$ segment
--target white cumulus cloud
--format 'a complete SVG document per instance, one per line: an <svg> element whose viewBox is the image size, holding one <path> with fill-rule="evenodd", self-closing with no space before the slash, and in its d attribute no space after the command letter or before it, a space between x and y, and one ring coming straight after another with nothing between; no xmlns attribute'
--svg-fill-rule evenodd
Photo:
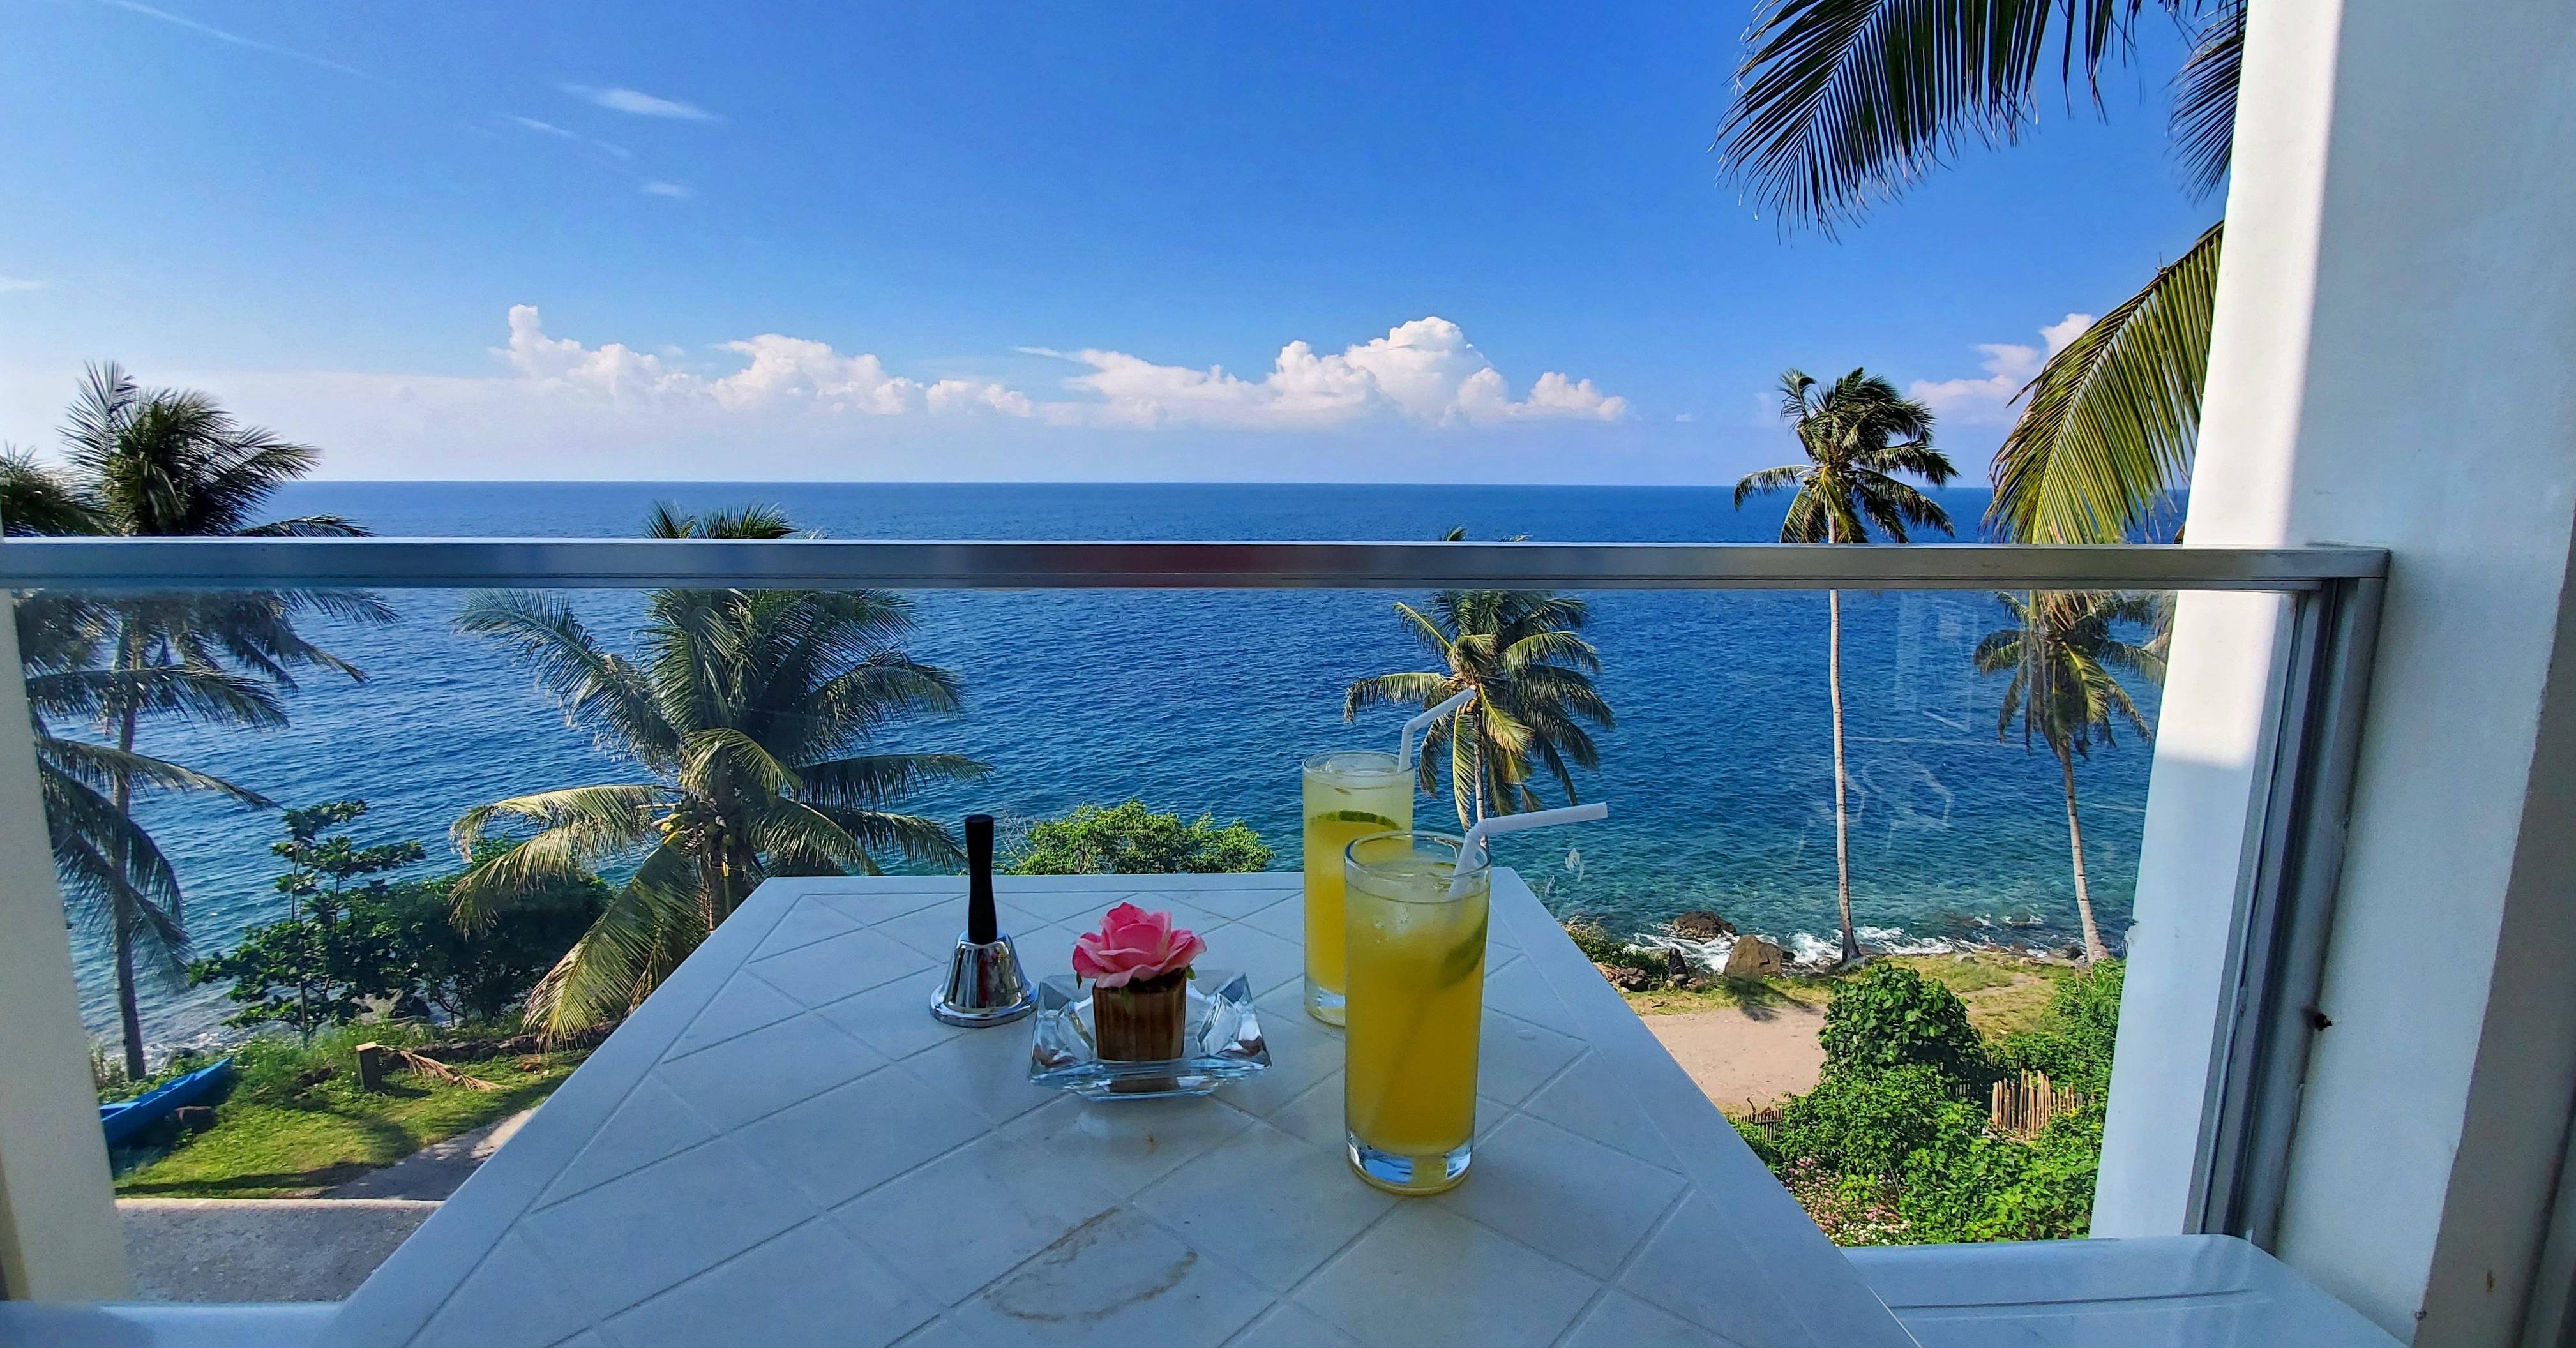
<svg viewBox="0 0 2576 1348"><path fill-rule="evenodd" d="M1027 349L1089 367L1064 381L1068 390L1088 397L1039 405L1043 416L1062 423L1140 426L1189 425L1244 429L1315 429L1389 415L1435 425L1482 425L1536 419L1620 420L1627 413L1625 400L1558 372L1542 373L1521 400L1511 398L1505 379L1454 323L1431 315L1398 325L1382 337L1349 346L1340 353L1319 354L1303 339L1286 344L1265 376L1255 381L1212 367L1165 365L1119 351Z"/></svg>
<svg viewBox="0 0 2576 1348"><path fill-rule="evenodd" d="M1626 400L1559 372L1542 372L1520 396L1453 323L1435 317L1416 320L1337 353L1318 353L1303 341L1288 344L1262 379L1246 380L1221 369L1162 365L1115 350L1022 351L1077 363L1085 371L1062 380L1067 396L1043 400L995 381L953 377L927 379L894 372L876 353L843 353L826 342L769 332L711 348L742 363L727 373L693 368L678 347L655 352L614 341L597 345L548 334L535 305L512 306L505 358L521 392L582 405L722 415L807 409L869 417L978 414L1070 427L1331 431L1371 421L1429 427L1477 427L1536 421L1615 422L1627 416Z"/></svg>
<svg viewBox="0 0 2576 1348"><path fill-rule="evenodd" d="M2045 362L2093 324L2095 316L2071 312L2062 319L2039 329L2045 348L2022 344L1998 343L1977 345L1985 376L1934 381L1916 380L1909 387L1910 395L1931 407L1944 421L1974 425L2008 424L2013 420L2012 403Z"/></svg>
<svg viewBox="0 0 2576 1348"><path fill-rule="evenodd" d="M663 98L622 87L603 87L568 83L559 86L565 93L585 99L601 107L635 115L694 121L712 121L723 120L716 114L688 102Z"/></svg>
<svg viewBox="0 0 2576 1348"><path fill-rule="evenodd" d="M510 341L505 353L515 373L541 391L585 396L617 405L701 405L734 412L804 406L833 412L884 416L988 410L1018 417L1032 414L1028 398L998 384L949 379L930 384L889 372L875 354L842 355L827 343L772 333L725 343L719 349L745 359L744 368L714 378L672 367L662 356L613 342L590 348L577 339L548 337L536 306L518 305L509 310Z"/></svg>

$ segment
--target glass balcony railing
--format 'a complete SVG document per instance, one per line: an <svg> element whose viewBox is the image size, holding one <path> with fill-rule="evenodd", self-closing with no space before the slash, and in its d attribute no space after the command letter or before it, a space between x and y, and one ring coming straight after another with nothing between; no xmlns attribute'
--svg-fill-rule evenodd
<svg viewBox="0 0 2576 1348"><path fill-rule="evenodd" d="M765 874L955 870L955 821L972 810L1003 816L1006 860L1060 865L1067 819L1134 800L1170 822L1085 818L1171 866L1298 867L1298 760L1325 748L1390 746L1409 712L1472 682L1503 715L1436 730L1415 817L1426 827L1576 798L1611 802L1609 821L1498 848L1826 1230L1847 1243L2083 1234L2098 1151L2176 594L2242 590L2267 595L2291 641L2277 671L2279 786L2256 824L2271 838L2241 932L2250 1025L2297 998L2320 800L2333 799L2355 643L2365 641L2381 558L2337 550L1489 544L906 543L587 540L43 541L0 544L0 577L13 587L86 1024L111 1095L132 1033L152 1074L229 1052L266 1062L233 1088L269 1113L338 1118L348 1139L243 1151L164 1129L115 1152L120 1193L231 1196L331 1191L411 1134L542 1097L584 1042L521 1043L458 1069L506 1088L479 1105L424 1081L420 1115L390 1130L302 1045L508 1037L533 993L560 1031L613 1013L693 938L569 992L556 966L645 867L721 915ZM2278 1042L2236 1047L2216 1152L2238 1185L2259 1184ZM1944 1166L1945 1147L1996 1137L2056 1178L2005 1197ZM1870 968L1844 965L1843 895ZM1913 1012L1929 1032L1892 1032L1869 1018Z"/></svg>

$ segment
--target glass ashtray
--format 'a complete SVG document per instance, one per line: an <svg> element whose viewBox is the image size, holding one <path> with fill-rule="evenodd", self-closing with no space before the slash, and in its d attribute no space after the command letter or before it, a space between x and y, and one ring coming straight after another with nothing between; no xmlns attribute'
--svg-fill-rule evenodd
<svg viewBox="0 0 2576 1348"><path fill-rule="evenodd" d="M1098 1057L1091 992L1068 975L1048 976L1038 990L1029 1075L1031 1082L1098 1101L1204 1095L1229 1082L1265 1071L1272 1061L1253 1005L1247 977L1239 972L1202 967L1188 986L1186 1043L1194 1050L1189 1056L1165 1061L1110 1061Z"/></svg>

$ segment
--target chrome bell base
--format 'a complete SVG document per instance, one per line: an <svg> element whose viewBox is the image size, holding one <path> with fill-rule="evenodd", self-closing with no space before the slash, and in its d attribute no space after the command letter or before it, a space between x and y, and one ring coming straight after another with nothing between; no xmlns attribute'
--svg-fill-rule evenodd
<svg viewBox="0 0 2576 1348"><path fill-rule="evenodd" d="M1038 1007L1034 988L1025 975L1012 939L1005 933L993 942L979 943L960 938L944 980L934 991L928 1007L935 1018L950 1025L973 1028L1006 1024L1028 1016Z"/></svg>

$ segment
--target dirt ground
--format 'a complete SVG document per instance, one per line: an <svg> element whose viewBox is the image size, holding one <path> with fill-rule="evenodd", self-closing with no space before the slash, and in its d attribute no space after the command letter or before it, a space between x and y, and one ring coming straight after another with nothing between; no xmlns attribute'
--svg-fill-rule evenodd
<svg viewBox="0 0 2576 1348"><path fill-rule="evenodd" d="M1734 1006L1643 1016L1642 1020L1710 1099L1728 1112L1740 1114L1788 1095L1813 1089L1825 1059L1817 1038L1822 1022L1822 1006L1792 1001L1752 1007Z"/></svg>
<svg viewBox="0 0 2576 1348"><path fill-rule="evenodd" d="M1628 996L1644 1023L1713 1102L1733 1115L1812 1089L1820 1077L1824 1056L1817 1039L1823 1022L1822 990L1774 982L1768 994L1746 999L1736 992L1730 1005L1700 993L1647 992ZM1967 1006L1971 1023L1991 1038L2029 1026L2045 1007L2056 980L2051 974L1995 956L1969 962L1907 959L1928 975L1953 987Z"/></svg>

